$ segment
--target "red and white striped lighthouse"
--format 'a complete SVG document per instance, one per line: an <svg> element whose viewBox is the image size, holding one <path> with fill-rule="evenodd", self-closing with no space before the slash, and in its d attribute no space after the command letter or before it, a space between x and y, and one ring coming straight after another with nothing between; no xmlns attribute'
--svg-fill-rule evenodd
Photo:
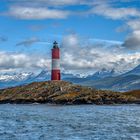
<svg viewBox="0 0 140 140"><path fill-rule="evenodd" d="M53 43L52 56L52 67L51 80L61 80L60 67L60 50L58 46L58 43L56 41Z"/></svg>

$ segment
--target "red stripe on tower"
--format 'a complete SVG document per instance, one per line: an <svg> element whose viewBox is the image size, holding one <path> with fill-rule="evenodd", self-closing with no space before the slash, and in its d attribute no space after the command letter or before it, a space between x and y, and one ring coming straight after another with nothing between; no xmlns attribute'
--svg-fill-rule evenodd
<svg viewBox="0 0 140 140"><path fill-rule="evenodd" d="M55 40L52 51L52 67L51 80L61 80L60 65L60 50L58 46L58 44Z"/></svg>

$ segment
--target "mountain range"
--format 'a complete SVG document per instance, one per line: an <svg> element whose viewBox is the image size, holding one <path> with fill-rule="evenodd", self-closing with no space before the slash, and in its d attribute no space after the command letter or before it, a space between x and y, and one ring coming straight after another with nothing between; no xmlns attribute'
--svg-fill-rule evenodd
<svg viewBox="0 0 140 140"><path fill-rule="evenodd" d="M118 91L127 91L131 90L140 89L140 65L137 66L137 67L123 74L118 72L114 69L108 70L104 68L99 71L98 71L93 74L86 77L82 77L78 75L77 75L62 73L62 80L69 81L74 83L83 85L88 86L99 89L104 89ZM31 72L13 73L8 73L0 74L0 87L1 89L4 88L16 86L20 85L24 85L29 83L36 82L46 81L50 80L50 72L49 74L48 70L42 70L39 74L35 74Z"/></svg>
<svg viewBox="0 0 140 140"><path fill-rule="evenodd" d="M85 80L87 81L80 83L83 85L85 85L97 88L98 89L104 89L118 91L126 91L140 89L140 65L138 65L138 66L131 70L125 73L121 74L112 75L110 74L109 76L101 77L95 80L93 79L89 80Z"/></svg>

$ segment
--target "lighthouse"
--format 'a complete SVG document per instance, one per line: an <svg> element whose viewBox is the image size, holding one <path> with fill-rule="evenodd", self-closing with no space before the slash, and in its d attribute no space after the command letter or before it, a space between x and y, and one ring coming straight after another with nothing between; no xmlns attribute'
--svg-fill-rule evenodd
<svg viewBox="0 0 140 140"><path fill-rule="evenodd" d="M51 76L51 80L61 80L60 67L60 50L58 46L58 44L56 41L53 43L52 54L52 69Z"/></svg>

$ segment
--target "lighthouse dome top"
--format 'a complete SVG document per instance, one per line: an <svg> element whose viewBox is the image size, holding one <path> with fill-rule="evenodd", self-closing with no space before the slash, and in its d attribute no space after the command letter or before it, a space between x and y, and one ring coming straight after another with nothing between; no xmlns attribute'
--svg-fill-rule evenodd
<svg viewBox="0 0 140 140"><path fill-rule="evenodd" d="M58 48L58 43L55 41L53 44L53 48Z"/></svg>

